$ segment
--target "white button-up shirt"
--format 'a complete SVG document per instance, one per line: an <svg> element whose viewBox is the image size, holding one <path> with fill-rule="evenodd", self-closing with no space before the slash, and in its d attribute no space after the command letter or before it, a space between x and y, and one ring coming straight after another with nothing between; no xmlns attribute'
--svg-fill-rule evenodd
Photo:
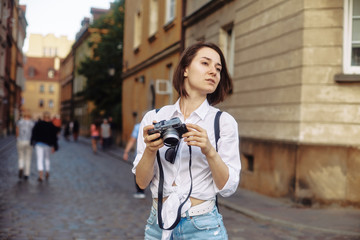
<svg viewBox="0 0 360 240"><path fill-rule="evenodd" d="M241 166L240 161L238 126L236 120L229 114L224 111L220 118L220 138L218 141L218 153L229 169L229 177L224 187L219 190L214 183L209 165L205 156L198 147L191 146L192 154L192 164L191 168L193 181L193 187L191 197L202 200L210 200L214 199L217 193L225 197L232 195L236 190L239 182ZM149 111L144 117L140 126L137 142L137 154L133 164L133 173L136 174L136 168L141 158L146 147L143 137L143 127L153 124L153 121L169 120L175 117L179 117L182 122L196 124L207 131L208 137L211 143L215 147L214 121L215 116L219 109L209 105L207 100L185 120L183 115L180 110L179 100L173 105L168 105L163 107L157 112L154 110ZM190 189L191 181L189 171L189 158L190 160L189 148L185 142L181 140L174 164L170 163L165 160L165 152L168 148L166 145L159 150L164 173L164 183L163 196L166 197L175 192L180 195L185 199ZM154 169L154 175L150 185L153 199L158 197L159 167L155 160ZM174 182L176 186L172 186Z"/></svg>

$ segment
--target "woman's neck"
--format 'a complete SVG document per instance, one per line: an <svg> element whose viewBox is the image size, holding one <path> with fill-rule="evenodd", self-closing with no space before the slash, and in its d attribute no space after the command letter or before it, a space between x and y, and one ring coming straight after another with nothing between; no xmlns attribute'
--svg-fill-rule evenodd
<svg viewBox="0 0 360 240"><path fill-rule="evenodd" d="M184 117L184 119L187 119L191 114L193 112L205 101L206 97L193 97L189 96L187 97L181 97L179 105L180 105L180 109Z"/></svg>

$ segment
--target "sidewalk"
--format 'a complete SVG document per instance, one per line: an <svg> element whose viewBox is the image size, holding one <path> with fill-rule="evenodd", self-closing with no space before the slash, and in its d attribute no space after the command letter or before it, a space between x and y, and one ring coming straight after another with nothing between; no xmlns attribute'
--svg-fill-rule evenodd
<svg viewBox="0 0 360 240"><path fill-rule="evenodd" d="M219 197L220 212L222 207L226 207L260 221L270 222L276 224L280 224L291 227L301 229L308 229L348 236L356 236L360 238L360 209L350 207L346 208L340 207L323 207L313 208L297 206L294 202L289 200L273 198L247 190L239 188L233 196L227 198ZM100 151L100 152L122 160L123 148L113 146L112 148L104 152ZM91 144L89 138L79 137L79 141L87 144Z"/></svg>

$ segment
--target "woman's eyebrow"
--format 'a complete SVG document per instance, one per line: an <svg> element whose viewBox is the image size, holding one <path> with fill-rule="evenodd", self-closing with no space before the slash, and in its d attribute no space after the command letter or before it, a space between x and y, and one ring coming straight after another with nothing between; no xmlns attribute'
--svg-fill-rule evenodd
<svg viewBox="0 0 360 240"><path fill-rule="evenodd" d="M205 57L200 57L205 59L211 61L212 61L212 59L204 56ZM216 63L216 65L221 67L223 66L219 63Z"/></svg>

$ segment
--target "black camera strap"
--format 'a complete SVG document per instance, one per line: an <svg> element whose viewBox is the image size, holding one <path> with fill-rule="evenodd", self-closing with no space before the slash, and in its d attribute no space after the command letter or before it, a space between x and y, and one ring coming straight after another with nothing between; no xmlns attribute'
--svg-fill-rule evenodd
<svg viewBox="0 0 360 240"><path fill-rule="evenodd" d="M158 223L160 228L164 230L171 230L175 228L180 221L181 217L181 210L184 204L186 203L190 196L192 192L192 188L193 184L191 168L192 160L191 156L192 156L191 146L188 146L189 148L190 157L189 162L189 171L191 182L190 189L188 194L184 202L181 203L178 209L177 213L177 217L174 223L168 228L164 228L162 218L162 213L163 195L164 175L163 168L161 163L159 151L157 151L157 160L159 168L160 176L158 188L158 210L157 208L158 214Z"/></svg>

